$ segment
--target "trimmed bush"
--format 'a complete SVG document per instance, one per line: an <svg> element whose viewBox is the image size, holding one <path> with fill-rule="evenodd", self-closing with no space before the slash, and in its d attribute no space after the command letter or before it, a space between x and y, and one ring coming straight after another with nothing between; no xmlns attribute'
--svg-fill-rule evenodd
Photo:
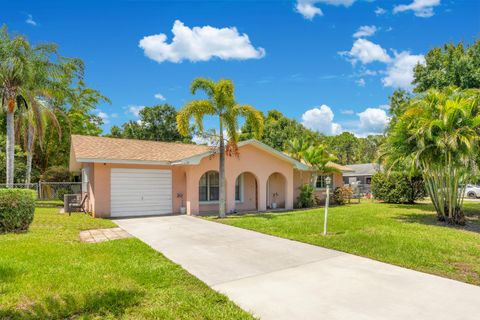
<svg viewBox="0 0 480 320"><path fill-rule="evenodd" d="M27 231L33 220L35 205L35 193L33 190L25 189L0 189L0 233Z"/></svg>
<svg viewBox="0 0 480 320"><path fill-rule="evenodd" d="M393 172L389 174L379 172L372 176L371 189L373 196L377 199L389 203L413 203L417 200L425 197L425 189L423 179L420 177L410 177L408 174L400 172Z"/></svg>
<svg viewBox="0 0 480 320"><path fill-rule="evenodd" d="M338 187L334 190L333 197L335 204L339 205L343 205L352 198L353 194L352 188L348 186L344 186L342 187Z"/></svg>

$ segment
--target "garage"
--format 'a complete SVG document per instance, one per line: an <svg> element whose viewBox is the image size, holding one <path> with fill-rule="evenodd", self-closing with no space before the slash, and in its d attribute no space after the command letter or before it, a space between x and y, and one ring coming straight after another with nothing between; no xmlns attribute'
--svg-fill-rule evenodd
<svg viewBox="0 0 480 320"><path fill-rule="evenodd" d="M172 214L172 175L171 170L153 169L133 169L111 168L111 217L141 216L156 215Z"/></svg>

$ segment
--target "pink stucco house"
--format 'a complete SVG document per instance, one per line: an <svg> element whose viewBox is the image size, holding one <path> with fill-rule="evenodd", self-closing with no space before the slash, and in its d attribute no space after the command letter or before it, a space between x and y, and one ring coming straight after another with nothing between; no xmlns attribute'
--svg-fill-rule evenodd
<svg viewBox="0 0 480 320"><path fill-rule="evenodd" d="M157 215L183 213L194 215L205 213L215 213L218 209L219 182L218 173L218 156L211 147L200 145L73 135L70 153L70 170L82 173L82 191L88 195L87 209L97 217L115 217ZM299 193L299 187L311 180L312 172L308 166L256 140L249 140L238 143L239 155L226 157L226 187L227 213L246 211L265 211L269 209L292 209ZM317 192L321 198L325 190L324 176L320 175L316 182ZM333 173L333 188L343 185L341 173ZM333 164L341 171L349 168Z"/></svg>

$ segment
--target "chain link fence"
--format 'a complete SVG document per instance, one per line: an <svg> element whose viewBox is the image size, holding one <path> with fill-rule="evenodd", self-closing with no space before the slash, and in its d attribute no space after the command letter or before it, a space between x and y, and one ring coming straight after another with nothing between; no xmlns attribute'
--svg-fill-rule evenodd
<svg viewBox="0 0 480 320"><path fill-rule="evenodd" d="M82 182L40 182L38 183L33 183L29 184L21 183L17 183L13 184L12 188L18 188L35 190L37 195L37 200L58 200L63 201L65 194L81 194ZM0 188L7 188L7 184L0 184Z"/></svg>

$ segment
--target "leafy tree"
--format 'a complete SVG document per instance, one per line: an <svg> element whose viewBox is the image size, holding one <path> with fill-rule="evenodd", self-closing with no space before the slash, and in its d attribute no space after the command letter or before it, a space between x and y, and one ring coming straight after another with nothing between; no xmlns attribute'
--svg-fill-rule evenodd
<svg viewBox="0 0 480 320"><path fill-rule="evenodd" d="M465 46L461 43L455 45L451 43L445 44L443 48L435 48L429 51L425 57L425 64L419 64L415 67L413 84L415 85L414 92L423 92L431 88L440 89L446 88L452 85L463 89L472 88L480 88L480 41L476 40L472 46Z"/></svg>
<svg viewBox="0 0 480 320"><path fill-rule="evenodd" d="M146 107L141 110L139 114L139 121L130 121L124 124L122 129L116 126L112 127L110 136L114 136L126 138L130 138L144 140L167 141L176 141L191 142L191 134L184 138L178 131L176 125L176 120L177 112L173 106L166 104L150 107Z"/></svg>
<svg viewBox="0 0 480 320"><path fill-rule="evenodd" d="M295 139L287 141L285 145L286 145L286 149L285 151L293 158L297 160L301 160L302 159L304 154L308 149L311 145L310 143L302 138L295 138Z"/></svg>
<svg viewBox="0 0 480 320"><path fill-rule="evenodd" d="M331 138L329 145L330 149L334 155L338 158L338 162L342 164L352 164L356 162L356 150L359 144L358 139L352 133L348 132L344 132L340 134Z"/></svg>
<svg viewBox="0 0 480 320"><path fill-rule="evenodd" d="M282 151L286 149L286 143L298 137L302 137L303 140L312 142L319 143L321 136L322 135L306 128L300 123L297 120L286 117L279 111L275 110L269 110L264 120L264 128L263 135L258 139L261 141L277 150ZM249 124L250 123L245 123L241 130L241 140L247 140L254 137L254 132Z"/></svg>
<svg viewBox="0 0 480 320"><path fill-rule="evenodd" d="M425 181L427 191L435 207L439 220L457 224L464 224L463 205L463 196L464 186L472 181L478 171L478 155L480 151L480 90L476 89L463 90L450 87L440 91L432 88L425 93L413 98L404 106L405 112L399 117L391 128L384 146L386 161L392 167L398 162L404 165L408 164L412 170L419 170L422 174Z"/></svg>
<svg viewBox="0 0 480 320"><path fill-rule="evenodd" d="M15 150L14 165L14 181L24 181L26 172L26 155L21 148L17 145L14 150ZM0 183L6 183L6 137L4 134L0 134ZM33 175L38 178L38 171L34 170Z"/></svg>
<svg viewBox="0 0 480 320"><path fill-rule="evenodd" d="M195 120L195 125L199 132L203 132L203 119L205 115L217 116L219 120L219 194L219 213L220 217L225 217L226 198L225 193L225 152L224 129L228 139L227 149L227 153L237 153L237 143L239 139L238 128L239 130L238 117L244 117L255 135L260 137L263 130L263 118L261 112L249 105L240 105L236 103L234 95L234 86L232 80L220 80L216 83L210 79L200 78L196 78L191 85L191 93L194 94L199 90L204 91L208 98L203 100L194 100L186 104L180 111L177 116L177 123L178 131L185 137L191 133L190 122L191 118Z"/></svg>

